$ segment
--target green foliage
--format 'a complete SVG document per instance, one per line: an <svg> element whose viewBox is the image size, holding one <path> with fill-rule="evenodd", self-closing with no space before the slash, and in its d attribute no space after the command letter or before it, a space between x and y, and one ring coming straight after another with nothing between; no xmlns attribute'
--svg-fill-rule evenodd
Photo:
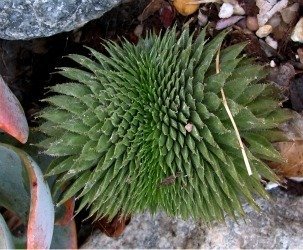
<svg viewBox="0 0 303 250"><path fill-rule="evenodd" d="M75 194L81 201L79 210L90 206L90 215L113 217L117 214L126 215L147 210L154 212L161 210L175 216L200 218L206 221L223 220L225 212L234 217L244 214L240 201L242 197L255 208L253 193L267 198L267 194L260 183L260 175L272 181L277 178L262 160L281 161L280 155L269 142L281 135L276 128L282 122L289 118L289 113L279 108L279 93L272 85L262 82L266 74L262 67L254 64L253 60L239 56L245 45L241 44L231 46L220 52L220 74L215 74L215 56L227 32L221 33L207 43L204 29L194 42L188 30L183 31L179 37L174 29L159 37L150 34L136 45L124 41L121 46L111 42L105 43L109 57L90 49L94 60L80 55L71 55L70 58L79 63L83 69L62 68L61 74L71 80L67 83L54 86L52 90L58 94L45 99L50 105L39 114L45 120L40 128L49 138L39 143L47 154L59 157L49 166L48 175L58 175L57 188L67 185L67 189L62 199L62 203ZM222 103L220 90L223 86L227 101L246 146L246 151L252 167L253 175L248 176L234 130ZM184 127L189 123L194 125L189 133Z"/></svg>

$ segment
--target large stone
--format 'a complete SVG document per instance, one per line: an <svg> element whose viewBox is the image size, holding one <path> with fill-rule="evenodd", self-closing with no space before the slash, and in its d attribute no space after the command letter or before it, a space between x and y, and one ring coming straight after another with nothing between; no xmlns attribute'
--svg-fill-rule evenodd
<svg viewBox="0 0 303 250"><path fill-rule="evenodd" d="M113 7L122 2L122 0L0 0L0 38L12 40L23 39L27 39L50 36L65 31L69 31L82 26L89 21L97 18Z"/></svg>
<svg viewBox="0 0 303 250"><path fill-rule="evenodd" d="M81 248L105 248L198 248L206 249L211 248L229 249L234 248L276 248L281 249L294 248L298 249L303 248L303 197L292 196L276 189L271 192L273 200L269 201L257 198L257 202L260 206L261 210L260 212L253 211L249 206L244 205L244 209L248 215L244 220L240 220L236 223L229 219L223 224L216 223L210 227L205 226L200 222L195 222L192 220L184 221L180 219L170 218L162 213L160 213L153 217L147 213L140 215L134 217L123 235L117 238L110 238L96 231Z"/></svg>

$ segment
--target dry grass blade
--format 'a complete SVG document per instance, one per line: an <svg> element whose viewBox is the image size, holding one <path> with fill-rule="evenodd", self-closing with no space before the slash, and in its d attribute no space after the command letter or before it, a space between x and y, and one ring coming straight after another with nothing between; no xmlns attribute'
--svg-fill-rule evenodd
<svg viewBox="0 0 303 250"><path fill-rule="evenodd" d="M231 112L227 103L227 102L223 88L221 88L222 101L225 108L233 126L239 143L244 161L248 174L248 175L252 175L252 172L250 164L242 141L238 129ZM220 48L219 50L216 57L216 73L218 74L220 71Z"/></svg>

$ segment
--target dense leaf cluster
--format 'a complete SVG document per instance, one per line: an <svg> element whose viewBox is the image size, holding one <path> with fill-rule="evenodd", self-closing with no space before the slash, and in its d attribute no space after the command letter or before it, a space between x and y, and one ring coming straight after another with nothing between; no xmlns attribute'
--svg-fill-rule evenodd
<svg viewBox="0 0 303 250"><path fill-rule="evenodd" d="M91 215L114 217L118 213L126 215L147 210L153 212L161 210L171 215L199 218L207 221L224 219L225 212L234 217L244 214L240 201L242 197L250 204L256 207L253 196L254 192L266 198L266 193L260 182L260 175L273 181L276 177L262 160L279 161L281 156L269 143L280 136L277 125L289 118L289 114L280 108L278 92L273 86L262 82L266 74L261 66L254 64L253 60L239 55L245 46L241 44L230 46L220 52L220 73L216 74L215 63L215 56L226 34L224 31L208 42L205 38L205 29L201 31L196 40L186 29L178 37L176 30L172 29L161 36L149 35L134 45L126 41L119 45L109 42L106 46L109 57L90 49L94 60L80 55L71 55L70 58L79 63L83 69L63 68L61 74L71 81L51 88L57 94L46 99L49 104L40 115L45 121L39 128L49 137L40 143L47 154L59 157L50 165L49 175L59 175L57 186L68 186L62 201L74 195L81 199L79 210L89 206ZM246 150L253 172L253 176L248 176L234 129L222 103L220 92L221 87L225 92L228 103L243 140L247 146ZM189 124L193 124L191 129L184 128Z"/></svg>

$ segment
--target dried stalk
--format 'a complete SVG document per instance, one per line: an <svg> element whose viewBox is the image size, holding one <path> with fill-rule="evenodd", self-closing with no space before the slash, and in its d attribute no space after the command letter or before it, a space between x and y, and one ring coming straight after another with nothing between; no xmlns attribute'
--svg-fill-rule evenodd
<svg viewBox="0 0 303 250"><path fill-rule="evenodd" d="M227 103L227 102L223 88L221 88L222 101L225 108L230 119L236 134L237 139L239 143L242 154L244 161L248 174L248 175L252 175L252 172L250 164L242 141L238 129L231 112ZM220 71L220 48L219 50L216 57L216 73L218 74Z"/></svg>

